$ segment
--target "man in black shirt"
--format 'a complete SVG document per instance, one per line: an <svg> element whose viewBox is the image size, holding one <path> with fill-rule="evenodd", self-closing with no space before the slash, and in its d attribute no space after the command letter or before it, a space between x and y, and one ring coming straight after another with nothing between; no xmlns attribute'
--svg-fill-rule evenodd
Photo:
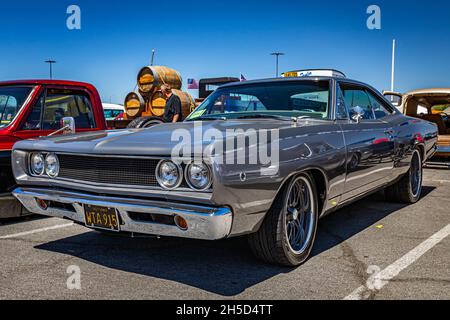
<svg viewBox="0 0 450 320"><path fill-rule="evenodd" d="M182 121L182 106L180 98L177 95L173 94L172 90L170 86L165 84L165 85L161 86L161 90L167 99L163 118L165 122L170 122L174 123Z"/></svg>

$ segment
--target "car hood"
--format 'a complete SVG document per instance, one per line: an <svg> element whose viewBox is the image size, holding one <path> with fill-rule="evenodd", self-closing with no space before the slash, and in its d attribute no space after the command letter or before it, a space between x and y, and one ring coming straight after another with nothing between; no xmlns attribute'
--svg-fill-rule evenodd
<svg viewBox="0 0 450 320"><path fill-rule="evenodd" d="M186 122L174 124L162 124L144 129L132 129L101 131L71 135L50 137L21 141L13 147L18 150L31 150L91 154L105 154L162 156L171 155L172 149L182 142L186 144L191 138L191 143L200 141L204 145L209 145L211 141L203 137L202 133L223 133L238 129L246 131L250 129L258 130L286 129L297 127L307 128L325 121L318 120L301 121L297 124L289 121L257 119L259 120L239 120L200 122Z"/></svg>

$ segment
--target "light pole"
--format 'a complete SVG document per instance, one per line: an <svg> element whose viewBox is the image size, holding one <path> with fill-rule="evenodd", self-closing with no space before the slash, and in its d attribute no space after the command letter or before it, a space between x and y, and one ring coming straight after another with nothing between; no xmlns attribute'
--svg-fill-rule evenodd
<svg viewBox="0 0 450 320"><path fill-rule="evenodd" d="M391 89L392 93L394 91L395 79L395 55L396 45L396 41L394 38L393 42L392 53L392 61L391 78Z"/></svg>
<svg viewBox="0 0 450 320"><path fill-rule="evenodd" d="M284 56L285 54L286 53L278 52L274 52L272 53L271 54L271 55L276 57L276 77L279 77L279 56Z"/></svg>
<svg viewBox="0 0 450 320"><path fill-rule="evenodd" d="M50 60L48 60L44 62L49 64L50 72L50 79L53 79L53 74L52 65L56 63L57 61L49 59Z"/></svg>
<svg viewBox="0 0 450 320"><path fill-rule="evenodd" d="M152 51L151 62L151 66L155 65L154 64L155 52L157 50L153 49Z"/></svg>

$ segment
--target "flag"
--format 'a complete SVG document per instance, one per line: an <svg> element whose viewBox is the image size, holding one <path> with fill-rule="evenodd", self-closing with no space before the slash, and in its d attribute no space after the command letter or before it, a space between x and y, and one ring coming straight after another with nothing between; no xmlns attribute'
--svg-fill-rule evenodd
<svg viewBox="0 0 450 320"><path fill-rule="evenodd" d="M242 82L247 81L247 80L241 72L240 77L240 82Z"/></svg>
<svg viewBox="0 0 450 320"><path fill-rule="evenodd" d="M192 90L199 89L199 85L195 79L190 78L190 79L187 80L188 85L188 89Z"/></svg>

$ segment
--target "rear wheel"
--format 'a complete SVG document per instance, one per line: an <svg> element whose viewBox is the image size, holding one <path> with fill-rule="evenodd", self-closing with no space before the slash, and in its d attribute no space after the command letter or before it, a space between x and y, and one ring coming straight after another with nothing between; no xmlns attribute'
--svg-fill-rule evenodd
<svg viewBox="0 0 450 320"><path fill-rule="evenodd" d="M252 250L257 257L267 262L292 267L297 266L305 262L308 258L312 249L316 235L318 220L318 199L314 180L307 174L301 174L292 180L284 189L276 200L273 206L269 211L261 227L258 232L249 236L249 243Z"/></svg>
<svg viewBox="0 0 450 320"><path fill-rule="evenodd" d="M415 149L413 153L409 171L395 184L385 189L385 193L388 199L392 201L412 204L417 202L420 198L422 191L423 174L422 159L419 150Z"/></svg>
<svg viewBox="0 0 450 320"><path fill-rule="evenodd" d="M127 127L128 128L148 128L153 126L156 125L164 123L164 122L161 118L157 117L141 117L133 120Z"/></svg>

